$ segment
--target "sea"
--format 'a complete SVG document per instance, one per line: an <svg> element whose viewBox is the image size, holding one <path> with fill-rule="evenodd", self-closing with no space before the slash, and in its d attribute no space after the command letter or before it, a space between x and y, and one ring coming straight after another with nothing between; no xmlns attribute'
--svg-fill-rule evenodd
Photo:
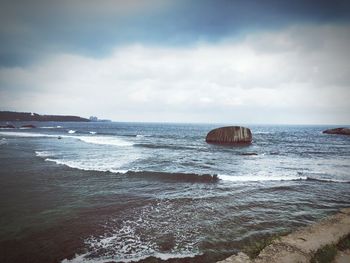
<svg viewBox="0 0 350 263"><path fill-rule="evenodd" d="M336 213L339 209L350 206L350 136L322 134L322 131L333 126L271 125L246 125L252 130L253 140L251 146L239 147L222 146L205 143L205 137L210 130L224 125L218 124L136 123L107 122L32 122L37 128L0 129L0 262L198 262L209 263L224 259L269 236L289 232L317 221L326 216ZM13 122L18 127L27 123Z"/></svg>

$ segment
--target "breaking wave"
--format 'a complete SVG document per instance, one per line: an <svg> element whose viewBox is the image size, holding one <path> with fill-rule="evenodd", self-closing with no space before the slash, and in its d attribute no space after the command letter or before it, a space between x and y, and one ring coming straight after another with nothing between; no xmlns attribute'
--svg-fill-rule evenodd
<svg viewBox="0 0 350 263"><path fill-rule="evenodd" d="M34 133L28 132L0 132L1 135L17 137L40 137L59 138L57 137L66 138L70 138L77 139L84 142L92 144L104 145L119 146L123 147L128 146L133 146L134 144L128 141L123 140L119 138L112 136L87 136L63 135L55 134L57 135L51 134Z"/></svg>
<svg viewBox="0 0 350 263"><path fill-rule="evenodd" d="M37 133L25 132L0 132L0 134L5 136L22 137L53 137L57 138L59 136L57 135L53 135Z"/></svg>
<svg viewBox="0 0 350 263"><path fill-rule="evenodd" d="M271 176L251 175L234 176L230 175L218 175L219 179L221 179L225 181L238 182L251 182L270 181L292 181L301 180L305 180L308 178L305 176Z"/></svg>
<svg viewBox="0 0 350 263"><path fill-rule="evenodd" d="M132 143L127 141L111 136L75 136L77 137L73 137L85 142L88 143L103 145L122 146L131 146L134 144Z"/></svg>
<svg viewBox="0 0 350 263"><path fill-rule="evenodd" d="M59 165L64 165L71 168L86 171L108 172L115 173L127 173L127 170L120 169L116 168L111 168L108 164L106 165L96 165L93 161L89 160L75 160L77 161L70 160L66 160L51 158L46 158L45 161L48 161L53 162ZM124 165L123 164L122 162L119 166L120 166Z"/></svg>
<svg viewBox="0 0 350 263"><path fill-rule="evenodd" d="M50 152L46 151L35 151L36 156L41 157L48 157L54 155Z"/></svg>
<svg viewBox="0 0 350 263"><path fill-rule="evenodd" d="M2 145L7 144L7 140L5 138L1 138L3 139L0 139L0 145Z"/></svg>
<svg viewBox="0 0 350 263"><path fill-rule="evenodd" d="M76 256L72 259L64 259L62 263L77 262L136 262L153 258L152 263L155 258L165 260L180 258L193 258L201 254L198 249L198 243L199 241L197 233L199 229L200 222L192 224L187 224L187 218L183 216L179 215L177 203L169 200L155 200L155 201L141 208L135 208L131 210L128 216L123 218L122 223L118 220L112 219L105 223L104 235L92 236L84 240L86 246L87 252ZM167 215L167 225L162 221L160 215ZM152 235L145 236L145 231L151 231Z"/></svg>
<svg viewBox="0 0 350 263"><path fill-rule="evenodd" d="M345 180L331 179L327 179L317 178L307 177L306 180L309 181L323 182L326 183L346 183L350 184L350 181L349 180Z"/></svg>

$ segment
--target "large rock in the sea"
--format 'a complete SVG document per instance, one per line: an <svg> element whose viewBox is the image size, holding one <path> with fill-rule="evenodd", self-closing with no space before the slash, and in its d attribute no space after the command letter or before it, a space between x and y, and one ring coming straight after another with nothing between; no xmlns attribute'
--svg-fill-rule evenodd
<svg viewBox="0 0 350 263"><path fill-rule="evenodd" d="M346 135L350 135L350 128L336 128L334 129L330 129L323 131L323 133L328 134L333 134Z"/></svg>
<svg viewBox="0 0 350 263"><path fill-rule="evenodd" d="M252 134L249 128L242 127L238 126L229 126L227 127L223 127L212 130L207 134L206 138L206 142L209 143L217 144L232 145L246 145L251 144L252 140Z"/></svg>

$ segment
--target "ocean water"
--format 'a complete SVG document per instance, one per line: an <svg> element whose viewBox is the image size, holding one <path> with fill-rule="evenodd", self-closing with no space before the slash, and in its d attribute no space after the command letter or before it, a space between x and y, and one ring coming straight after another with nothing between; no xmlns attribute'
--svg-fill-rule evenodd
<svg viewBox="0 0 350 263"><path fill-rule="evenodd" d="M0 262L215 262L240 251L248 244L271 234L290 231L313 222L342 208L350 206L350 136L321 134L327 126L264 126L250 125L253 135L253 145L245 147L231 147L206 144L205 139L207 132L221 125L190 124L129 123L73 123L42 122L34 129L0 129Z"/></svg>

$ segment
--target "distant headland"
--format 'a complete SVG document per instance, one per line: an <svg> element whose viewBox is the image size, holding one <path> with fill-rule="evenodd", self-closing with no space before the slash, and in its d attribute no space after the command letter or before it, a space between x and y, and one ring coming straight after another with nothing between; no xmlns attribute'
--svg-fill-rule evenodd
<svg viewBox="0 0 350 263"><path fill-rule="evenodd" d="M41 115L36 113L26 112L20 112L4 111L0 111L0 121L47 121L68 122L89 122L90 120L86 118L78 117L80 116L60 115Z"/></svg>

